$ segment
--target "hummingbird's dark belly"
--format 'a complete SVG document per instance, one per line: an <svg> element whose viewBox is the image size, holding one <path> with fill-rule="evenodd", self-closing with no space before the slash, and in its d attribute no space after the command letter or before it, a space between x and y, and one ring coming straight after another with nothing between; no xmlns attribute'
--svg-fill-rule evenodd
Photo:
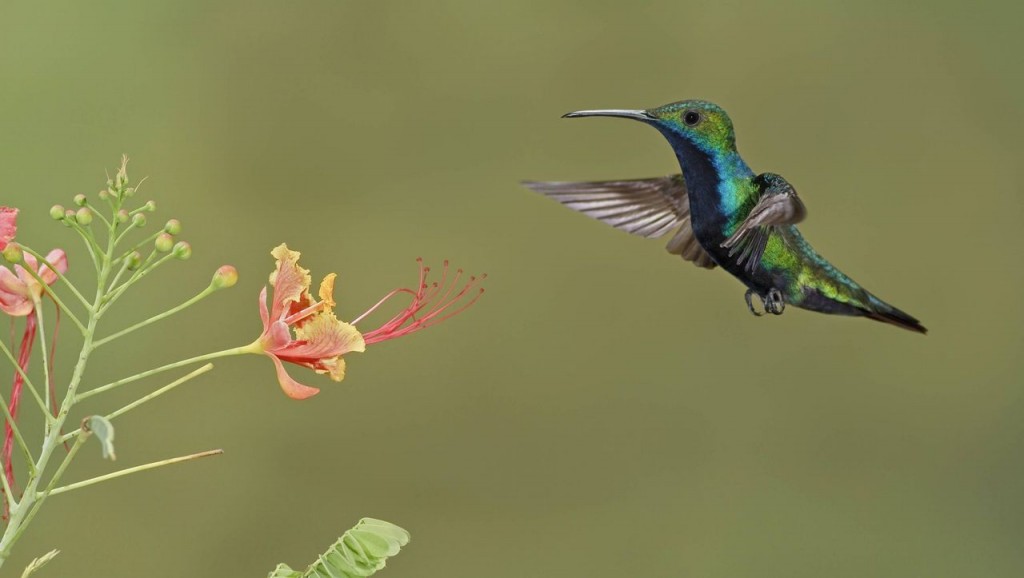
<svg viewBox="0 0 1024 578"><path fill-rule="evenodd" d="M777 289L783 294L786 304L818 312L845 315L864 315L863 311L853 305L836 300L823 294L814 287L800 286L792 271L780 270L770 270L759 264L752 271L748 271L745 264L737 264L737 255L729 256L729 250L720 247L726 236L716 232L722 228L712 227L711 231L705 230L694 230L698 241L718 265L764 299L772 288Z"/></svg>

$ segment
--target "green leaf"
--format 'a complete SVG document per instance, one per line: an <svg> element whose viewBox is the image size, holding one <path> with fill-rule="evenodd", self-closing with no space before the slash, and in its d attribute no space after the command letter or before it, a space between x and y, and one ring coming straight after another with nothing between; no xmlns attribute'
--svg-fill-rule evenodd
<svg viewBox="0 0 1024 578"><path fill-rule="evenodd" d="M396 525L380 520L364 517L357 525L346 533L311 565L303 572L296 571L284 564L279 564L267 578L362 578L370 576L385 566L387 558L396 555L410 540L409 533Z"/></svg>
<svg viewBox="0 0 1024 578"><path fill-rule="evenodd" d="M303 573L293 570L285 564L281 563L270 574L267 578L301 578Z"/></svg>
<svg viewBox="0 0 1024 578"><path fill-rule="evenodd" d="M116 456L113 443L115 433L113 425L107 418L100 416L91 416L85 419L84 428L96 436L102 447L102 454L105 459L116 460Z"/></svg>

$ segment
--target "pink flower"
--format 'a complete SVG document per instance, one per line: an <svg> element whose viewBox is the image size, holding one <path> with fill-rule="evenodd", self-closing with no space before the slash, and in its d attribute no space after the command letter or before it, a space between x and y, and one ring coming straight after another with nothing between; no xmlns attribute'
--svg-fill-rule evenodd
<svg viewBox="0 0 1024 578"><path fill-rule="evenodd" d="M16 218L18 214L18 209L4 206L0 206L0 250L2 250L14 239L16 232Z"/></svg>
<svg viewBox="0 0 1024 578"><path fill-rule="evenodd" d="M260 292L260 311L264 330L259 339L249 347L251 351L269 356L275 364L279 383L285 394L294 399L305 399L316 394L320 390L299 383L289 376L282 362L288 362L310 368L339 382L345 377L344 355L351 352L364 352L367 345L384 341L412 333L447 319L473 304L483 290L471 293L478 280L472 277L458 292L453 289L463 273L459 269L448 286L448 265L446 261L441 283L427 283L429 268L423 267L420 259L420 279L416 290L403 288L392 291L351 324L338 320L332 310L336 304L333 298L334 273L327 275L321 283L317 300L310 295L311 278L308 271L296 265L301 253L289 250L283 243L271 252L277 260L276 268L269 278L274 288L271 306L268 312L266 286ZM400 293L412 296L411 304L380 327L365 334L359 332L354 325L392 298ZM471 294L475 296L464 303L464 297Z"/></svg>
<svg viewBox="0 0 1024 578"><path fill-rule="evenodd" d="M0 267L0 310L12 316L27 316L33 311L35 302L40 299L44 291L43 287L36 278L20 265L14 265L15 273L4 267ZM57 273L52 270L45 264L40 267L35 257L26 253L24 257L24 264L34 272L48 285L52 285L57 279ZM46 257L46 261L51 264L62 274L66 272L68 267L66 253L60 249L54 249Z"/></svg>
<svg viewBox="0 0 1024 578"><path fill-rule="evenodd" d="M269 278L274 290L271 308L267 309L267 288L263 288L260 294L260 312L264 331L255 344L260 352L270 357L275 365L279 383L285 394L294 399L305 399L319 393L318 389L300 384L289 376L283 365L284 361L311 368L318 373L327 374L335 381L342 381L345 371L344 354L355 351L360 352L366 350L362 335L352 325L338 320L333 313L333 287L335 274L324 277L319 290L319 302L308 293L311 282L309 271L298 266L299 252L290 251L284 243L270 253L277 259L276 269Z"/></svg>

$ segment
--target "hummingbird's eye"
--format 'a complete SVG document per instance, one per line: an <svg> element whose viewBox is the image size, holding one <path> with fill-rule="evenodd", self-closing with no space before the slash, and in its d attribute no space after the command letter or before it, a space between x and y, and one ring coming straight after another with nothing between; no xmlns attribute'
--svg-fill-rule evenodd
<svg viewBox="0 0 1024 578"><path fill-rule="evenodd" d="M684 123L689 126L694 126L698 124L701 120L701 116L698 112L694 111L688 111L684 114L683 119Z"/></svg>

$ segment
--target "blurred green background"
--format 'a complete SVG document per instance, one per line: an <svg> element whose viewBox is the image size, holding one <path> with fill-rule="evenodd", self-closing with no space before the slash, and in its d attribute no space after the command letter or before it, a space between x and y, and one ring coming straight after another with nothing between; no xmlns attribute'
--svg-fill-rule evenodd
<svg viewBox="0 0 1024 578"><path fill-rule="evenodd" d="M22 207L20 239L41 249L69 245L76 279L87 281L86 257L72 234L47 218L49 205L98 190L124 151L160 210L153 221L180 218L195 257L156 272L105 324L109 332L191 296L225 262L239 267L239 286L99 354L87 373L87 387L186 356L250 342L260 332L255 299L272 266L269 249L286 240L316 277L337 270L340 315L351 319L393 287L415 282L415 256L489 273L488 292L472 311L435 329L349 357L349 377L339 385L297 369L292 374L324 392L301 404L282 396L267 359L224 359L213 372L118 421L118 463L102 462L97 446L76 461L67 480L219 446L225 455L52 498L3 573L11 576L51 547L63 552L40 576L264 576L279 560L302 567L361 516L381 517L410 529L414 541L384 572L391 577L939 577L1024 575L1024 343L1021 252L1024 67L1020 3L910 2L585 2L581 0L393 2L16 2L1 7L0 202ZM739 283L719 271L703 272L663 252L663 242L632 238L520 188L519 179L640 178L678 171L672 153L656 131L624 120L559 120L566 110L605 107L641 108L699 97L723 104L737 127L739 148L754 170L780 172L798 188L812 215L801 228L819 251L877 294L922 319L932 334L923 337L872 322L790 311L778 318L751 318ZM157 379L90 400L82 412L109 410L167 382ZM60 371L69 371L75 349L70 341L61 349Z"/></svg>

